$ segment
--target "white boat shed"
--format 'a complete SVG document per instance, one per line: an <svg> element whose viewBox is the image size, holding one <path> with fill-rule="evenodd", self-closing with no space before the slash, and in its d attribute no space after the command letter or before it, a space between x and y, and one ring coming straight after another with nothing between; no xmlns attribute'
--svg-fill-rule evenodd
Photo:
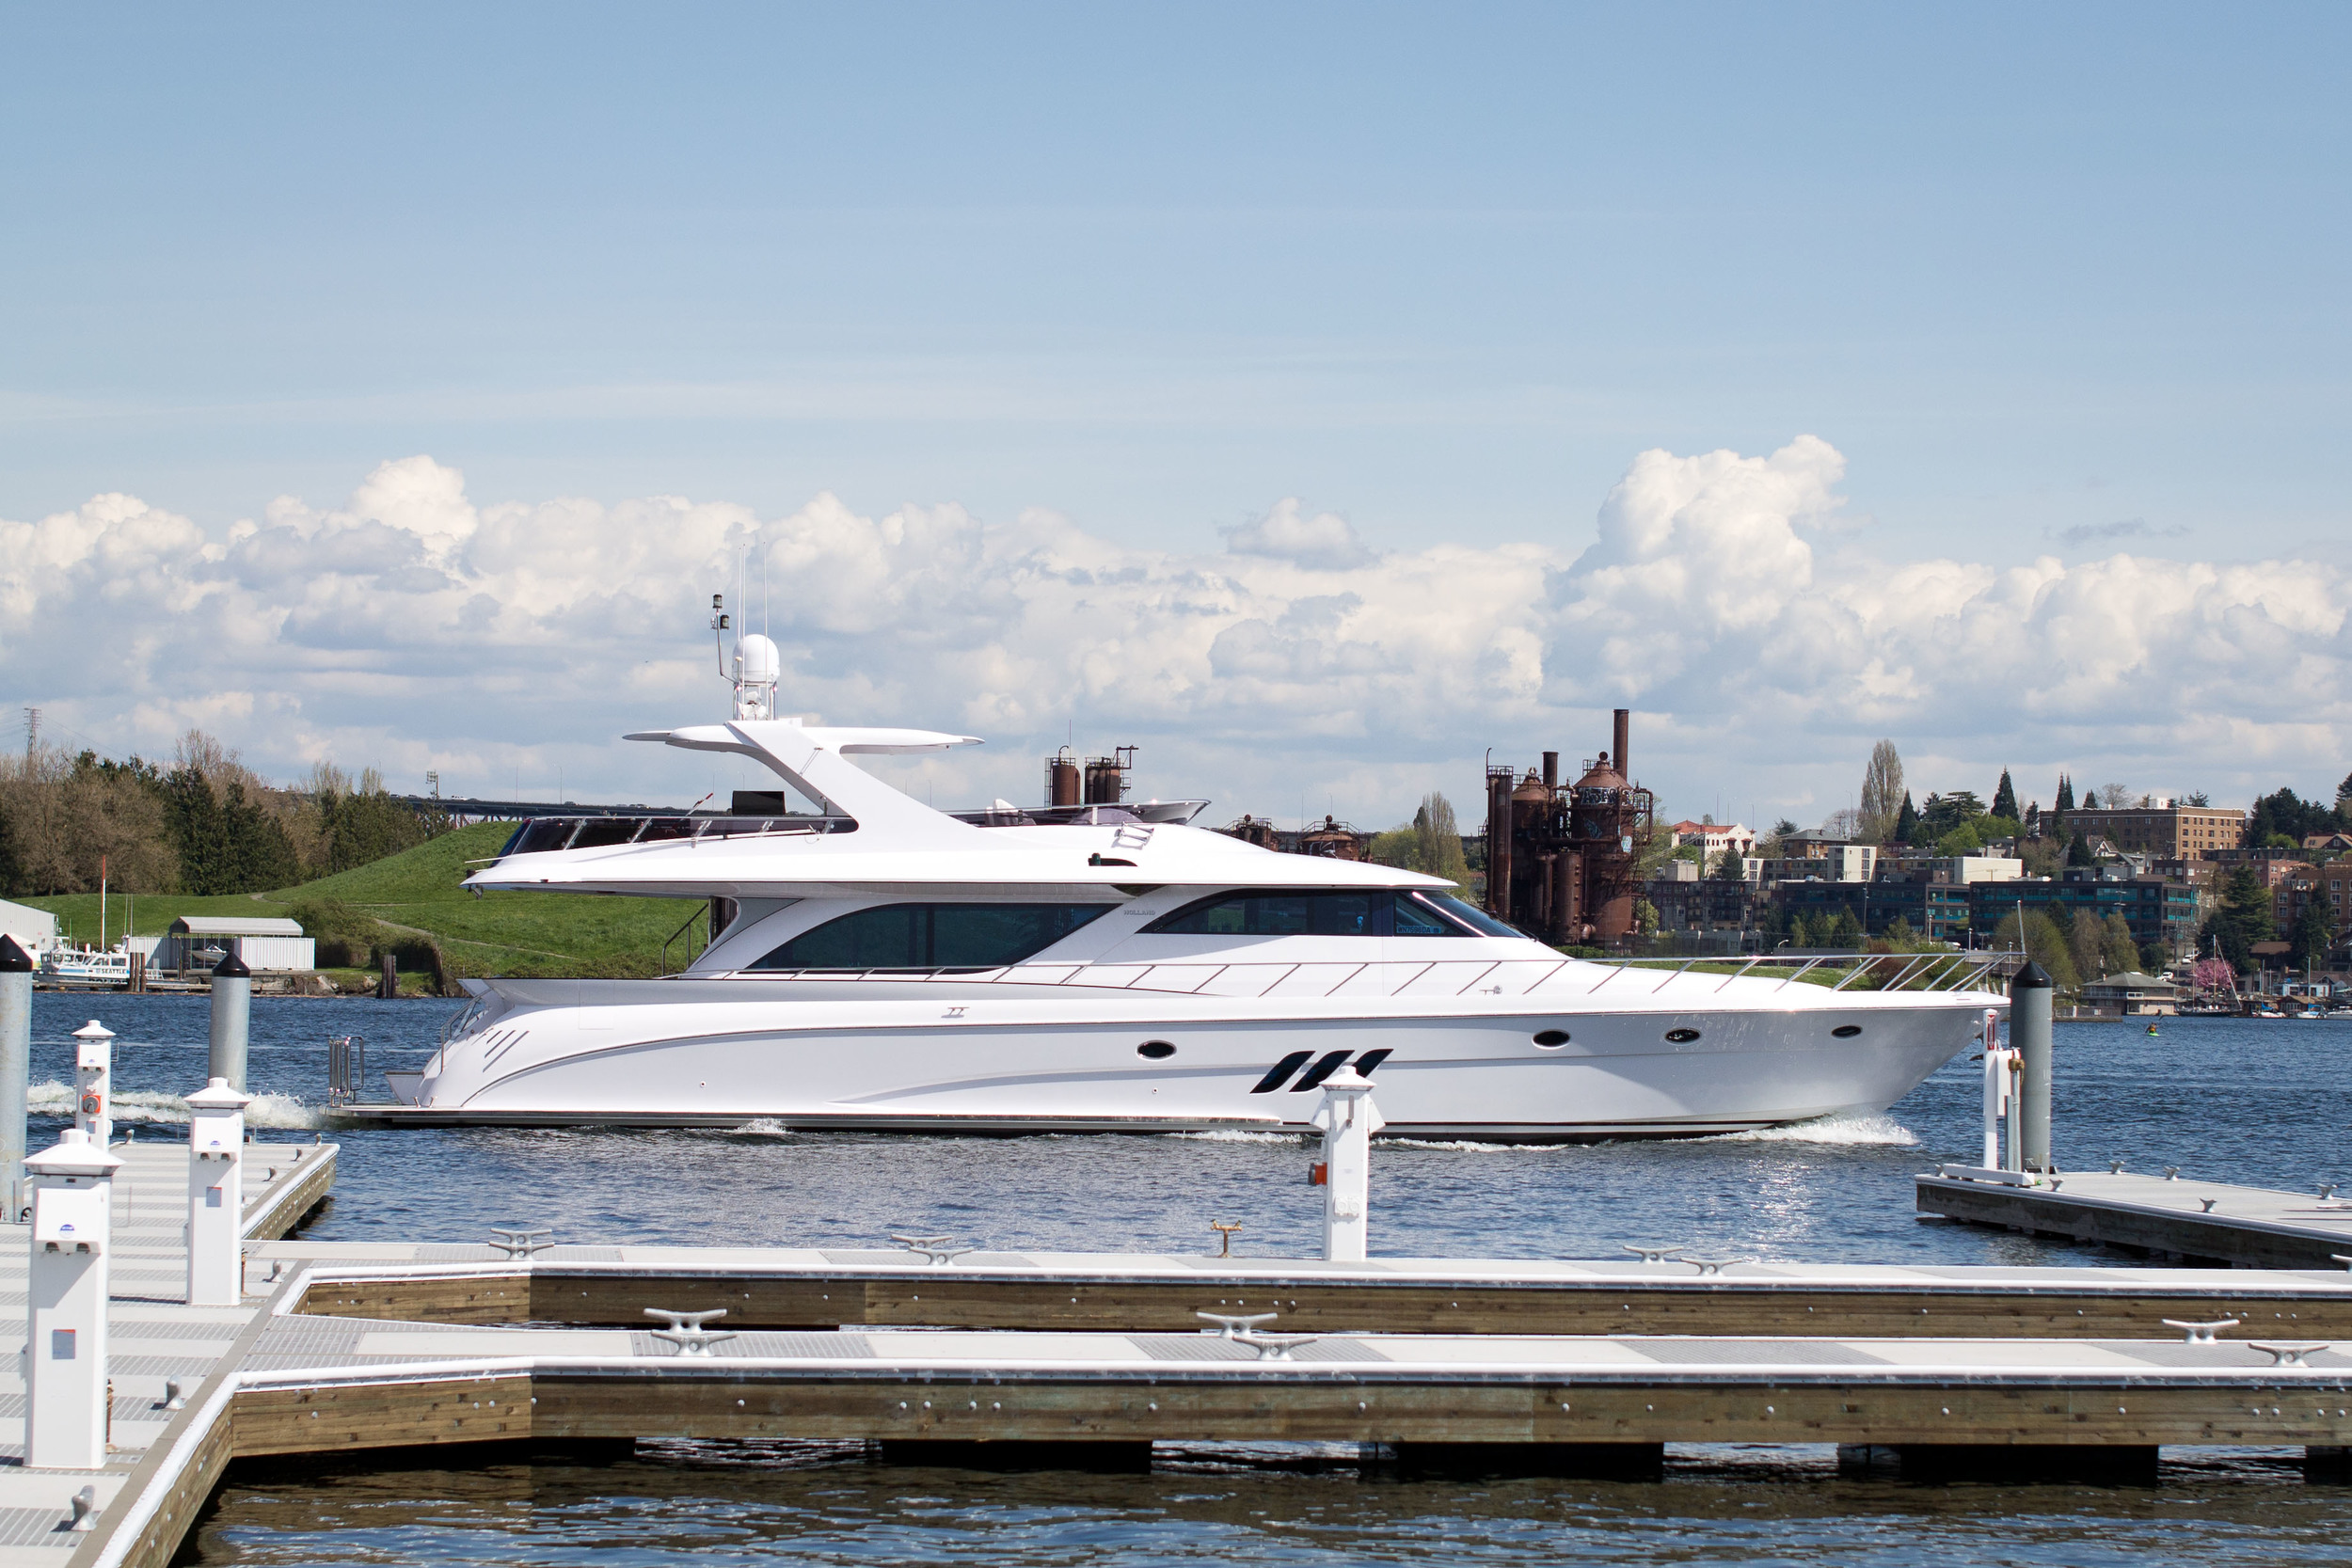
<svg viewBox="0 0 2352 1568"><path fill-rule="evenodd" d="M57 944L57 917L54 912L5 900L0 900L0 932L13 937L28 955L38 957Z"/></svg>
<svg viewBox="0 0 2352 1568"><path fill-rule="evenodd" d="M294 919L188 915L173 920L158 946L151 966L162 970L210 969L223 955L233 951L253 973L305 971L315 969L315 942Z"/></svg>

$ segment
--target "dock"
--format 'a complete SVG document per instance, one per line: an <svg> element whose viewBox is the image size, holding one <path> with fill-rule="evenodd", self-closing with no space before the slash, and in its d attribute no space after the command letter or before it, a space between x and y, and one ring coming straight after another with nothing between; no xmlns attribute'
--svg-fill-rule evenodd
<svg viewBox="0 0 2352 1568"><path fill-rule="evenodd" d="M117 1177L109 1325L112 1392L108 1465L103 1471L33 1470L23 1467L26 1395L21 1356L0 1365L0 1562L64 1564L93 1534L71 1531L75 1495L88 1486L100 1518L125 1497L139 1495L138 1472L181 1414L170 1405L173 1395L193 1400L264 1325L264 1297L232 1308L184 1306L188 1151L183 1143L131 1142L114 1147L126 1163ZM339 1148L323 1144L250 1146L243 1223L248 1238L276 1238L289 1233L331 1190ZM26 1300L29 1226L0 1226L0 1295L21 1310Z"/></svg>
<svg viewBox="0 0 2352 1568"><path fill-rule="evenodd" d="M478 1453L603 1451L642 1437L864 1443L885 1462L1124 1469L1149 1465L1153 1443L1342 1442L1375 1463L1416 1469L1638 1477L1657 1472L1667 1443L1835 1444L1924 1475L1997 1473L2003 1466L2149 1481L2162 1445L2304 1445L2317 1474L2332 1476L2352 1438L2352 1275L2335 1271L1836 1267L1703 1260L1309 1259L1084 1254L640 1246L254 1242L240 1308L181 1307L163 1198L134 1196L121 1279L146 1295L119 1300L115 1446L108 1471L10 1475L0 1562L166 1564L230 1465L245 1458L436 1445L501 1445ZM72 1494L94 1483L93 1528L72 1534ZM2241 1323L2191 1344L2177 1323ZM300 1199L263 1193L252 1211L280 1215ZM687 1317L681 1329L649 1322L648 1308ZM165 1377L178 1377L184 1408L168 1409Z"/></svg>
<svg viewBox="0 0 2352 1568"><path fill-rule="evenodd" d="M2032 1174L1946 1166L1915 1178L1915 1203L1921 1212L2087 1244L2102 1244L2157 1258L2253 1269L2342 1269L2352 1255L2352 1199L2336 1198L2329 1188L2307 1195L2198 1180L2177 1174L2145 1175L2116 1171Z"/></svg>

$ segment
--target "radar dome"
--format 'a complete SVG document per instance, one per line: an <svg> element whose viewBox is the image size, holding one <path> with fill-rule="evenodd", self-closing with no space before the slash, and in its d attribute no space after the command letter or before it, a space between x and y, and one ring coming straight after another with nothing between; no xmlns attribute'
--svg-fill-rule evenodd
<svg viewBox="0 0 2352 1568"><path fill-rule="evenodd" d="M740 662L740 679L747 685L774 685L780 678L780 655L776 644L767 636L750 633L739 640L737 650Z"/></svg>

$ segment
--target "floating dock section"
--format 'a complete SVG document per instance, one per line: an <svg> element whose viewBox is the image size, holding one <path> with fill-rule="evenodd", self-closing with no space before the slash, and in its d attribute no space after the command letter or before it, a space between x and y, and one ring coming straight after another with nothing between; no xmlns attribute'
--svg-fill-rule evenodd
<svg viewBox="0 0 2352 1568"><path fill-rule="evenodd" d="M2174 1173L2153 1176L2116 1172L2027 1173L1946 1166L1915 1178L1916 1207L1922 1212L2087 1244L2103 1244L2159 1258L2262 1269L2342 1269L2352 1257L2352 1200L2336 1198L2330 1187L2305 1195L2196 1180Z"/></svg>

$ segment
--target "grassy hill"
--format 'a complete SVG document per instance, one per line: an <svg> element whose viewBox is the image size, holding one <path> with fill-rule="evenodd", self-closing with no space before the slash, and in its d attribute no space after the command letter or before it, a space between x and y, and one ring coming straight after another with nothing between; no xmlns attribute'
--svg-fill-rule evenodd
<svg viewBox="0 0 2352 1568"><path fill-rule="evenodd" d="M444 834L406 852L296 887L262 894L202 897L169 895L111 896L107 908L108 938L121 937L126 920L135 920L136 934L160 934L174 919L189 914L287 916L303 920L314 938L343 939L362 964L370 945L399 951L404 971L417 966L425 942L437 948L446 970L455 974L611 975L658 974L662 944L699 906L692 900L497 892L476 896L457 885L473 864L496 854L513 830L511 823L486 822ZM59 913L62 928L76 940L94 940L99 932L99 899L94 894L22 900Z"/></svg>

